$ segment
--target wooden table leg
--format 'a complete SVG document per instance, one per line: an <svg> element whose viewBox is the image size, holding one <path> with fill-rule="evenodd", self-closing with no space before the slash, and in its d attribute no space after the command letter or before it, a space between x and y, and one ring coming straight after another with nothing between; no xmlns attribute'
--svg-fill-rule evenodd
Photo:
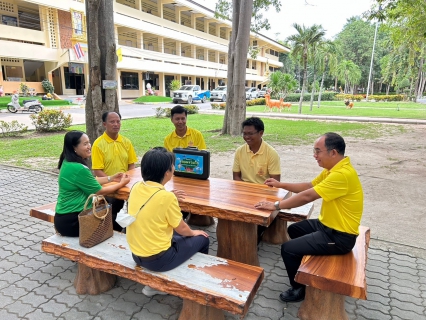
<svg viewBox="0 0 426 320"><path fill-rule="evenodd" d="M223 320L225 319L223 311L219 309L212 307L199 304L190 300L184 299L183 302L183 306L178 320L190 320L194 319L201 320Z"/></svg>
<svg viewBox="0 0 426 320"><path fill-rule="evenodd" d="M330 292L307 286L306 291L305 299L302 303L299 309L298 313L298 317L302 320L348 320L347 314L345 310L345 296L338 294Z"/></svg>
<svg viewBox="0 0 426 320"><path fill-rule="evenodd" d="M218 247L217 256L220 257L255 266L260 266L257 251L257 225L238 221L234 221L222 219L218 219L216 231L217 235Z"/></svg>
<svg viewBox="0 0 426 320"><path fill-rule="evenodd" d="M282 244L290 240L290 239L287 232L287 221L276 218L271 224L265 231L262 238L262 241L273 244Z"/></svg>
<svg viewBox="0 0 426 320"><path fill-rule="evenodd" d="M97 295L101 293L105 292L111 289L114 285L116 281L116 276L108 273L103 272L99 270L93 269L89 267L82 264L78 263L78 268L75 280L74 281L74 285L77 294L84 294Z"/></svg>
<svg viewBox="0 0 426 320"><path fill-rule="evenodd" d="M193 214L191 213L189 218L188 219L187 223L191 225L200 226L207 226L214 225L215 222L214 221L213 217L204 215Z"/></svg>

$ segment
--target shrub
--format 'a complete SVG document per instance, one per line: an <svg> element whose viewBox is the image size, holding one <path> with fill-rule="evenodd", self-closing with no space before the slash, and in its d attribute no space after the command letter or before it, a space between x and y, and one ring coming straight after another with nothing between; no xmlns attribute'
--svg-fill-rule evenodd
<svg viewBox="0 0 426 320"><path fill-rule="evenodd" d="M195 105L188 105L184 107L188 112L188 114L197 114L199 110L199 107Z"/></svg>
<svg viewBox="0 0 426 320"><path fill-rule="evenodd" d="M12 136L16 136L27 131L28 127L23 124L18 123L18 121L14 120L10 123L1 120L0 123L0 128L2 132L3 137Z"/></svg>
<svg viewBox="0 0 426 320"><path fill-rule="evenodd" d="M53 94L54 92L54 87L51 82L47 79L44 79L41 84L47 94L48 93Z"/></svg>
<svg viewBox="0 0 426 320"><path fill-rule="evenodd" d="M219 104L219 109L224 110L226 107L226 103L224 102Z"/></svg>
<svg viewBox="0 0 426 320"><path fill-rule="evenodd" d="M31 118L33 124L36 128L36 131L44 132L55 131L61 131L71 126L72 122L72 118L70 114L66 115L60 110L47 110L45 109L39 113L30 115L30 120Z"/></svg>
<svg viewBox="0 0 426 320"><path fill-rule="evenodd" d="M321 101L331 101L335 100L336 93L334 92L322 92L321 97ZM286 102L299 102L300 98L300 94L296 93L292 94L289 94L285 99ZM305 93L303 99L303 101L310 101L311 97L311 94L309 93ZM314 96L314 101L317 101L318 99L318 93L315 93ZM343 100L345 99L340 99Z"/></svg>
<svg viewBox="0 0 426 320"><path fill-rule="evenodd" d="M165 108L164 111L164 113L167 118L171 118L171 108Z"/></svg>
<svg viewBox="0 0 426 320"><path fill-rule="evenodd" d="M20 86L20 91L22 92L23 96L28 96L29 90L29 88L27 84L25 83L21 83Z"/></svg>
<svg viewBox="0 0 426 320"><path fill-rule="evenodd" d="M220 109L220 105L217 103L211 103L212 109Z"/></svg>
<svg viewBox="0 0 426 320"><path fill-rule="evenodd" d="M165 109L161 107L156 107L158 108L154 108L155 112L155 116L156 118L160 118L165 112Z"/></svg>

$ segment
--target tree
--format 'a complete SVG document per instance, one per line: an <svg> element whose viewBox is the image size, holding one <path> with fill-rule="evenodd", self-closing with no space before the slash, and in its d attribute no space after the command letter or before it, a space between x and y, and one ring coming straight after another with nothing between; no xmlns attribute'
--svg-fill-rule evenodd
<svg viewBox="0 0 426 320"><path fill-rule="evenodd" d="M342 60L338 65L336 70L340 78L343 78L345 84L344 93L349 93L350 88L351 89L353 94L354 89L353 86L354 85L358 83L361 77L361 71L359 67L353 62L349 60Z"/></svg>
<svg viewBox="0 0 426 320"><path fill-rule="evenodd" d="M328 67L331 71L336 69L337 63L338 52L337 47L334 42L328 40L321 43L318 49L318 55L321 63L319 67L320 71L323 71L319 92L318 98L318 102L317 107L320 107L322 91L323 91L324 82Z"/></svg>
<svg viewBox="0 0 426 320"><path fill-rule="evenodd" d="M242 131L241 124L245 119L246 114L245 84L247 56L249 49L249 41L252 17L254 21L252 31L258 31L263 28L268 29L270 28L268 20L263 18L262 10L273 5L278 12L281 4L279 0L232 0L232 7L229 0L219 0L216 5L216 10L215 15L217 18L228 19L232 11L232 32L228 50L228 67L227 76L228 80L227 89L227 103L222 130L222 134L240 135Z"/></svg>
<svg viewBox="0 0 426 320"><path fill-rule="evenodd" d="M277 71L270 74L269 79L270 81L268 86L272 91L273 92L277 93L280 99L281 98L285 99L288 94L294 90L297 86L297 81L292 74L282 73L281 71Z"/></svg>
<svg viewBox="0 0 426 320"><path fill-rule="evenodd" d="M288 37L287 39L292 45L292 50L291 54L296 57L299 57L303 67L303 80L301 94L299 102L299 115L302 111L303 96L305 91L307 78L307 65L309 57L309 48L319 42L325 34L324 29L319 25L314 25L311 27L307 28L296 23L292 25L296 29L297 33Z"/></svg>
<svg viewBox="0 0 426 320"><path fill-rule="evenodd" d="M86 118L86 132L92 142L103 133L104 129L102 125L102 114L106 111L112 111L119 112L116 88L107 90L102 89L102 80L116 80L117 70L116 66L117 62L116 47L114 37L113 0L86 0L87 28L87 35L89 62L89 83L87 86L87 93L85 110Z"/></svg>

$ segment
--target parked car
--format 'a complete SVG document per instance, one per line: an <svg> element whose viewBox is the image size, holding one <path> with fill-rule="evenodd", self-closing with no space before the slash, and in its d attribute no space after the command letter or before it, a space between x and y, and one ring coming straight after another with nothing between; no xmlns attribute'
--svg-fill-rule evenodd
<svg viewBox="0 0 426 320"><path fill-rule="evenodd" d="M260 98L261 97L265 97L265 95L268 91L269 89L267 87L263 87L258 93L258 97Z"/></svg>
<svg viewBox="0 0 426 320"><path fill-rule="evenodd" d="M258 92L256 87L248 87L244 90L246 90L246 100L256 99L258 96Z"/></svg>
<svg viewBox="0 0 426 320"><path fill-rule="evenodd" d="M190 104L194 101L200 101L204 103L208 99L210 98L210 91L208 90L201 90L200 86L198 85L184 85L178 90L174 91L173 96L173 103L177 103L180 101Z"/></svg>
<svg viewBox="0 0 426 320"><path fill-rule="evenodd" d="M225 86L218 86L218 87L211 91L210 101L212 102L215 100L220 100L223 102L227 101L226 100L227 87Z"/></svg>

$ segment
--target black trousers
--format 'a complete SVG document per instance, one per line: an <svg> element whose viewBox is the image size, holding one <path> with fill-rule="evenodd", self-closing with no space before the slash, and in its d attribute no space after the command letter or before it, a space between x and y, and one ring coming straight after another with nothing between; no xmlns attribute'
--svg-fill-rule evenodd
<svg viewBox="0 0 426 320"><path fill-rule="evenodd" d="M113 230L117 231L122 232L123 228L115 221L117 216L117 213L123 208L124 204L124 200L122 200L110 197L105 197L105 198L110 205L111 203L112 210Z"/></svg>
<svg viewBox="0 0 426 320"><path fill-rule="evenodd" d="M304 286L296 282L294 279L302 259L304 255L338 255L345 254L351 251L355 244L357 235L340 232L325 226L317 219L309 219L292 224L288 228L288 233L291 240L281 245L281 253L287 272L291 286L296 289Z"/></svg>

